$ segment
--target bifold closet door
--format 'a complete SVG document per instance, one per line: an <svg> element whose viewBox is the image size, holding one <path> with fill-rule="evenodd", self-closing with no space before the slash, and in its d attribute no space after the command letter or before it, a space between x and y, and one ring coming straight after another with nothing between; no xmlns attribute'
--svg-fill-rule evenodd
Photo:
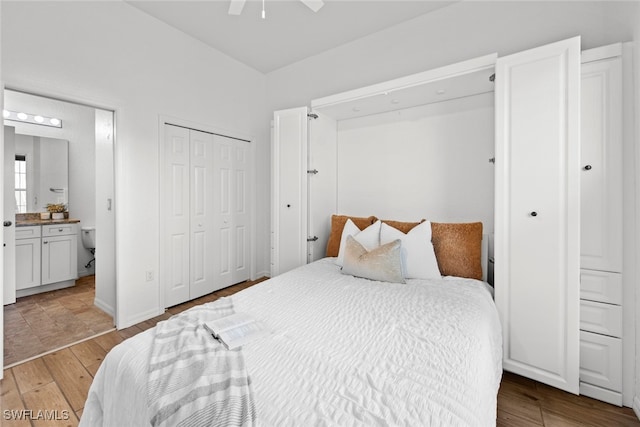
<svg viewBox="0 0 640 427"><path fill-rule="evenodd" d="M580 38L574 38L499 58L496 67L496 219L495 242L495 298L503 328L503 369L578 394L579 346L580 191Z"/></svg>
<svg viewBox="0 0 640 427"><path fill-rule="evenodd" d="M164 177L165 205L164 210L165 218L163 274L165 287L165 306L172 306L214 291L214 271L211 261L214 251L213 228L213 198L214 186L213 164L214 158L213 135L171 125L165 125L165 172Z"/></svg>
<svg viewBox="0 0 640 427"><path fill-rule="evenodd" d="M250 279L249 257L250 253L250 219L249 210L250 206L248 181L249 171L249 143L231 138L216 135L213 137L215 154L214 171L215 190L213 193L215 209L213 231L216 251L213 252L212 262L217 290L218 289Z"/></svg>

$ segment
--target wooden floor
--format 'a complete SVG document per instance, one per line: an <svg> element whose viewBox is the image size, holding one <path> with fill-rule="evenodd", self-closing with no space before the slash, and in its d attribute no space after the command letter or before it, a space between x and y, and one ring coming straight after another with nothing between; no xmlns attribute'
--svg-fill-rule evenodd
<svg viewBox="0 0 640 427"><path fill-rule="evenodd" d="M0 425L9 427L18 426L76 426L80 417L92 379L105 356L113 347L125 339L154 326L158 322L193 306L214 300L222 296L227 296L261 281L239 284L193 301L170 308L165 314L120 331L112 331L100 336L5 370L3 379L0 383ZM585 397L575 396L510 373L504 373L498 397L497 425L501 427L542 426L564 427L569 426L640 426L640 422L630 408L620 408ZM49 420L36 419L38 415L47 416Z"/></svg>
<svg viewBox="0 0 640 427"><path fill-rule="evenodd" d="M18 298L16 303L4 306L4 367L79 341L114 328L114 319L94 305L95 291L95 276L91 275L78 279L75 286L69 288Z"/></svg>
<svg viewBox="0 0 640 427"><path fill-rule="evenodd" d="M586 397L573 395L543 384L508 372L504 372L498 396L498 414L497 427L543 426L552 427L586 426L609 427L640 426L640 422L631 408L621 408L596 400Z"/></svg>

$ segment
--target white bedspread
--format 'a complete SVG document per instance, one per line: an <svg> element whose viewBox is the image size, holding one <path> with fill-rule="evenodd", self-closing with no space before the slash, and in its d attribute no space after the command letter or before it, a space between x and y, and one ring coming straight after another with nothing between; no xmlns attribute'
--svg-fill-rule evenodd
<svg viewBox="0 0 640 427"><path fill-rule="evenodd" d="M266 322L274 332L271 336L242 347L247 368L252 380L258 423L267 426L340 426L363 425L452 426L495 426L497 394L502 373L501 350L501 331L496 309L486 284L471 279L449 278L434 281L410 280L405 285L374 282L341 274L331 258L326 258L254 286L232 296L236 311L249 313ZM81 426L149 426L146 387L147 364L154 330L150 329L118 345L107 355L92 384L81 420Z"/></svg>

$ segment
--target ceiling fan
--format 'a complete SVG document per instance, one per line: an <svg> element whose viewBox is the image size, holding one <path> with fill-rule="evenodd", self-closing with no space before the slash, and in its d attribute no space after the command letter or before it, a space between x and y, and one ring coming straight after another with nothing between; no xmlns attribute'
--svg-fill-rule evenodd
<svg viewBox="0 0 640 427"><path fill-rule="evenodd" d="M228 12L231 15L240 15L244 7L246 0L230 0L230 4ZM322 8L324 4L323 0L299 0L314 12L316 12ZM263 0L263 5L265 1Z"/></svg>

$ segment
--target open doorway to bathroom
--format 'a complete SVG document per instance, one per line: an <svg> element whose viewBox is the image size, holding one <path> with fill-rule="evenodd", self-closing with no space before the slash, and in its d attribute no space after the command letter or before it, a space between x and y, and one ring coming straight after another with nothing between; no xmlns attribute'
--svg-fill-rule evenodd
<svg viewBox="0 0 640 427"><path fill-rule="evenodd" d="M7 89L4 94L5 210L4 214L5 274L3 279L4 309L4 367L9 366L113 329L116 303L114 180L114 111ZM62 210L62 220L51 219L50 210Z"/></svg>

